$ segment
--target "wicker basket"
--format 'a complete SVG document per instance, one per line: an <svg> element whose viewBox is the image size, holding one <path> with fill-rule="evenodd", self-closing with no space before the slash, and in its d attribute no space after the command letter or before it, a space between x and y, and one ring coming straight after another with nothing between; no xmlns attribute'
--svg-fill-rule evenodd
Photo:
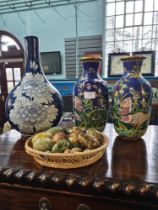
<svg viewBox="0 0 158 210"><path fill-rule="evenodd" d="M25 149L28 154L34 157L34 158L40 165L49 167L66 169L77 168L90 165L91 164L92 164L98 160L103 156L106 146L107 148L108 142L108 138L105 134L104 137L103 145L96 149L91 150L82 152L70 153L52 153L39 151L32 148L31 138L28 139L25 144Z"/></svg>

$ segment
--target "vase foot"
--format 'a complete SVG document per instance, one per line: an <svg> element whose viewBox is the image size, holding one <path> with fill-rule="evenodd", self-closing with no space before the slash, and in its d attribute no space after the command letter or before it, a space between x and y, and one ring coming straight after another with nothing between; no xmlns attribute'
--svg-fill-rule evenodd
<svg viewBox="0 0 158 210"><path fill-rule="evenodd" d="M140 137L130 137L124 136L120 136L121 139L125 140L134 141L140 139Z"/></svg>

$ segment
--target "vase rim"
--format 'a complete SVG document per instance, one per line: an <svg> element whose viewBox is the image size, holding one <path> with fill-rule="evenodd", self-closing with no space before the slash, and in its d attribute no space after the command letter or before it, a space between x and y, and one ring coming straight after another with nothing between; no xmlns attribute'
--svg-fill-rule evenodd
<svg viewBox="0 0 158 210"><path fill-rule="evenodd" d="M130 60L135 61L141 61L147 58L144 56L134 55L132 56L127 56L120 59L122 61L132 61Z"/></svg>
<svg viewBox="0 0 158 210"><path fill-rule="evenodd" d="M37 36L36 36L31 35L29 36L24 37L25 39L30 38L34 39L33 38L39 39L38 38Z"/></svg>
<svg viewBox="0 0 158 210"><path fill-rule="evenodd" d="M95 57L91 56L83 56L85 57L81 57L80 60L80 61L84 62L91 61L97 62L95 61L101 61L102 59L102 57L98 56Z"/></svg>

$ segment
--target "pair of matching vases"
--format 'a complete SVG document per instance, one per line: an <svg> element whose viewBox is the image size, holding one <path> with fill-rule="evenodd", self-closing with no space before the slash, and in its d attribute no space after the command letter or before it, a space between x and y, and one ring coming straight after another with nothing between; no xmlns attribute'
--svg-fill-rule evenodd
<svg viewBox="0 0 158 210"><path fill-rule="evenodd" d="M124 73L121 79L117 81L114 87L113 94L112 110L113 114L113 121L116 132L121 136L126 139L138 139L144 135L148 127L150 120L151 113L152 93L152 89L150 84L141 74L141 69L143 61L146 58L142 56L133 56L127 57L122 59L124 69Z"/></svg>
<svg viewBox="0 0 158 210"><path fill-rule="evenodd" d="M122 59L124 69L124 73L120 80L116 82L114 86L112 98L112 114L113 122L115 130L122 138L129 139L137 139L143 136L145 133L149 124L151 112L152 92L151 87L149 83L141 74L141 69L143 61L146 58L142 56L129 56ZM108 108L108 91L106 83L101 79L97 72L99 64L99 59L95 58L82 58L84 69L83 75L80 80L76 83L75 90L75 106L74 111L76 119L77 125L88 127L93 127L100 131L103 131L107 120Z"/></svg>
<svg viewBox="0 0 158 210"><path fill-rule="evenodd" d="M26 66L24 75L21 81L10 93L6 101L6 115L13 128L14 128L25 134L32 134L43 131L50 127L55 126L59 123L62 116L63 105L61 95L49 82L44 75L40 61L38 37L29 36L25 38L26 54ZM113 95L113 121L116 132L124 138L137 139L144 135L147 129L149 123L151 110L152 91L149 83L141 76L141 68L144 57L140 57L128 57L123 59L124 73L123 77L115 84ZM107 122L108 108L108 90L106 82L102 79L98 73L98 69L100 62L100 58L84 57L80 59L83 63L83 73L80 79L76 82L73 95L74 105L74 112L76 125L87 128L91 127L95 128L99 131L103 131Z"/></svg>

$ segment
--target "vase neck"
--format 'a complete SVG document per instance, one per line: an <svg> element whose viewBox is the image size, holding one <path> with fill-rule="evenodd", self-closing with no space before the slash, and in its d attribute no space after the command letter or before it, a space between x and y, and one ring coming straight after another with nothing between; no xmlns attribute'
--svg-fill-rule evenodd
<svg viewBox="0 0 158 210"><path fill-rule="evenodd" d="M40 67L41 64L40 63L39 45L39 42L38 37L34 36L29 36L25 37L25 45L26 61L26 71L32 72L35 73L40 72L42 71Z"/></svg>
<svg viewBox="0 0 158 210"><path fill-rule="evenodd" d="M143 60L135 61L137 60L128 60L130 61L126 60L128 61L123 61L124 73L124 75L138 77L142 76L141 75L141 69Z"/></svg>
<svg viewBox="0 0 158 210"><path fill-rule="evenodd" d="M89 61L88 62L84 62L83 65L84 70L82 76L82 77L86 78L90 80L99 78L100 77L98 73L99 62Z"/></svg>

